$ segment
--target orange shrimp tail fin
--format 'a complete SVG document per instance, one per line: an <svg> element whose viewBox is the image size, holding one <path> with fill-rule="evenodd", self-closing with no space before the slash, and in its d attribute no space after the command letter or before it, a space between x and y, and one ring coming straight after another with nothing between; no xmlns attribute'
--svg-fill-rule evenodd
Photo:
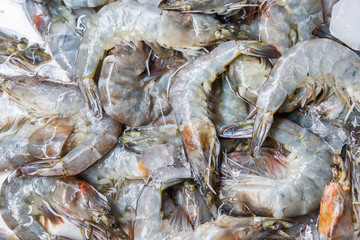
<svg viewBox="0 0 360 240"><path fill-rule="evenodd" d="M344 191L340 183L336 182L331 182L325 189L321 202L320 209L319 219L318 230L320 234L332 239L346 239L352 236L353 229L352 218L352 208L351 195L350 191Z"/></svg>

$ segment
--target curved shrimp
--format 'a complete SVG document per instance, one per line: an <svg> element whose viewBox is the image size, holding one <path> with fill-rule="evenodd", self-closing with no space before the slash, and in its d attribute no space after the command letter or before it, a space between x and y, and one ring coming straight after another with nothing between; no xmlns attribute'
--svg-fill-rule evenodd
<svg viewBox="0 0 360 240"><path fill-rule="evenodd" d="M41 63L45 63L51 59L50 55L47 54L43 48L36 44L29 45L27 38L20 38L16 36L8 34L5 30L0 30L0 63L8 62L27 71L34 71Z"/></svg>
<svg viewBox="0 0 360 240"><path fill-rule="evenodd" d="M326 186L330 181L332 177L331 165L332 161L332 154L325 142L314 134L292 122L284 119L277 119L273 127L270 131L270 136L277 142L283 145L286 150L290 152L284 161L276 168L272 167L275 163L270 163L269 173L254 175L256 174L247 174L237 179L237 181L231 180L223 181L220 190L220 198L229 209L235 209L235 212L242 213L248 213L248 209L258 215L280 217L292 217L306 214L319 208L322 194ZM256 165L261 167L266 159L259 155L253 159ZM271 168L276 175L270 172ZM244 212L244 205L246 208Z"/></svg>
<svg viewBox="0 0 360 240"><path fill-rule="evenodd" d="M214 17L208 15L192 14L183 14L176 12L170 12L147 6L134 1L120 1L108 4L93 16L87 29L84 33L78 54L76 65L76 77L78 80L80 88L88 103L91 111L96 117L101 118L102 116L101 102L97 88L93 80L94 73L99 61L103 58L105 50L111 49L115 43L121 40L128 42L144 41L154 47L159 46L170 48L177 50L183 50L195 53L203 47L225 37L228 32ZM106 23L107 27L102 26Z"/></svg>
<svg viewBox="0 0 360 240"><path fill-rule="evenodd" d="M18 104L22 108L27 110L33 119L37 120L46 119L42 130L38 131L28 128L33 131L28 144L30 152L36 153L35 157L46 160L39 161L26 164L18 169L18 174L23 175L40 175L44 176L65 175L75 175L83 171L107 153L115 145L121 130L121 125L117 122L109 117L99 120L88 114L86 110L81 109L86 105L76 85L68 84L60 84L48 81L45 79L25 76L9 77L2 76L1 86L3 91L9 95L10 100ZM57 146L47 148L49 142L54 140L60 144L59 156L50 152ZM58 139L50 138L54 133L57 133ZM38 145L32 148L31 144Z"/></svg>
<svg viewBox="0 0 360 240"><path fill-rule="evenodd" d="M111 208L110 204L104 196L98 192L88 183L76 177L35 177L17 178L10 175L1 188L1 215L8 227L13 230L20 239L48 239L58 237L48 233L46 226L49 222L56 225L66 221L80 228L87 239L92 236L98 239L128 239L127 235L122 230L111 214Z"/></svg>
<svg viewBox="0 0 360 240"><path fill-rule="evenodd" d="M262 87L258 96L256 106L256 115L251 146L252 153L255 154L264 141L270 129L273 119L273 114L278 111L285 112L293 111L298 105L303 106L315 99L322 91L322 96L319 101L323 100L328 96L335 94L338 98L347 103L350 110L351 108L351 102L355 105L359 107L359 96L360 79L358 76L358 70L360 63L360 57L350 49L336 42L326 39L314 39L301 42L296 45L283 55L278 61L274 67L269 77Z"/></svg>
<svg viewBox="0 0 360 240"><path fill-rule="evenodd" d="M263 12L260 17L259 31L261 40L266 43L276 46L282 54L298 42L313 38L312 31L317 25L323 22L323 9L321 0L304 0L300 1L294 0L281 0L265 1L261 0L262 4L261 10Z"/></svg>
<svg viewBox="0 0 360 240"><path fill-rule="evenodd" d="M164 69L155 69L156 73L150 73L150 76L144 77L144 72L148 56L142 43L129 43L119 46L117 44L114 55L107 56L104 60L98 83L99 91L104 110L110 116L120 122L129 126L134 127L146 125L163 115L167 114L171 108L167 98L166 92L169 78L172 76L177 66L183 62L182 58L175 55L166 60Z"/></svg>
<svg viewBox="0 0 360 240"><path fill-rule="evenodd" d="M264 46L258 43L228 41L220 45L208 54L202 56L195 60L190 64L184 67L173 77L169 93L170 101L175 114L176 120L182 135L185 151L197 183L200 184L202 192L207 195L208 205L210 209L212 206L212 192L215 192L214 187L214 182L215 174L218 164L217 159L220 148L216 132L215 126L209 118L207 100L211 87L211 83L216 79L216 75L224 70L227 65L240 54L246 54L258 56L262 54L277 57L278 52L268 45Z"/></svg>
<svg viewBox="0 0 360 240"><path fill-rule="evenodd" d="M257 6L256 1L255 0L251 1L247 0L215 0L217 1L209 0L201 0L203 1L195 0L161 0L158 6L163 9L168 10L180 10L188 12L193 12L210 13L208 14L216 13L220 15L226 15L236 10L243 8L247 6ZM250 2L254 2L253 4Z"/></svg>

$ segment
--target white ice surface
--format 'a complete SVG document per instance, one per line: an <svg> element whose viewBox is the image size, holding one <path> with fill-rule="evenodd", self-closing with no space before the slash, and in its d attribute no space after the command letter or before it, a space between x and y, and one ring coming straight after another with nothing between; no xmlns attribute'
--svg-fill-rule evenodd
<svg viewBox="0 0 360 240"><path fill-rule="evenodd" d="M342 0L333 6L331 21L330 26L330 30L331 34L342 41L350 47L356 50L360 50L360 0Z"/></svg>

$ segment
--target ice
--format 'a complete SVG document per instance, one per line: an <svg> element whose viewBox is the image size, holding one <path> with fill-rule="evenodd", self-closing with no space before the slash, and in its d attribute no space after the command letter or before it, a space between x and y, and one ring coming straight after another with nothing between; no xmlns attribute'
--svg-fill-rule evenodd
<svg viewBox="0 0 360 240"><path fill-rule="evenodd" d="M143 166L153 171L165 166L173 164L174 160L172 156L172 154L167 147L168 146L162 145L159 145L148 148L141 153L141 162Z"/></svg>
<svg viewBox="0 0 360 240"><path fill-rule="evenodd" d="M350 47L356 50L360 50L360 19L359 15L360 11L360 0L342 0L333 6L331 21L330 26L330 30L331 34L342 41Z"/></svg>

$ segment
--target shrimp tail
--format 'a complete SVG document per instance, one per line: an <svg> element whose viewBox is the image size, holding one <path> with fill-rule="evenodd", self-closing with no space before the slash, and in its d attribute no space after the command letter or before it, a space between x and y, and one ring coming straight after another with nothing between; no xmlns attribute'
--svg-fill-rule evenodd
<svg viewBox="0 0 360 240"><path fill-rule="evenodd" d="M246 121L240 122L235 124L224 127L219 131L218 136L224 138L232 138L230 139L237 138L235 139L251 138L252 136L254 120L248 120Z"/></svg>
<svg viewBox="0 0 360 240"><path fill-rule="evenodd" d="M25 164L20 167L16 170L16 177L21 177L38 175L43 176L64 176L68 175L68 174L65 168L64 168L62 159L57 159L55 160L42 160Z"/></svg>
<svg viewBox="0 0 360 240"><path fill-rule="evenodd" d="M247 45L246 52L243 52L243 54L245 54L249 56L259 57L266 58L277 58L281 57L281 54L275 46L267 44L260 42L250 42L245 45Z"/></svg>
<svg viewBox="0 0 360 240"><path fill-rule="evenodd" d="M258 109L257 114L257 116L254 125L253 134L250 151L252 156L254 156L258 153L261 146L265 140L270 130L271 126L273 122L273 114L270 112L264 112Z"/></svg>
<svg viewBox="0 0 360 240"><path fill-rule="evenodd" d="M86 100L88 104L88 106L91 112L96 118L101 119L103 118L102 104L100 99L100 95L97 87L93 79L89 78L82 79L84 80L79 81L79 87Z"/></svg>

